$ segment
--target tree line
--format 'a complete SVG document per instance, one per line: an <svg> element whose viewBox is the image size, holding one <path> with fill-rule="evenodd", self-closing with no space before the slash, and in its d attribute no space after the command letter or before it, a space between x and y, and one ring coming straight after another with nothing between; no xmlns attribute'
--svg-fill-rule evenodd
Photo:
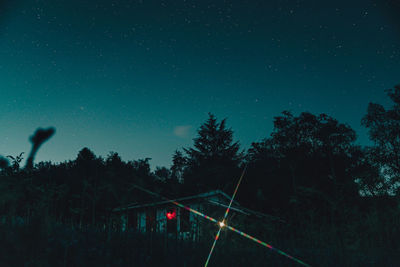
<svg viewBox="0 0 400 267"><path fill-rule="evenodd" d="M227 119L218 120L211 112L208 118L199 128L191 146L177 151L172 155L172 167L157 167L153 172L150 167L150 158L127 161L123 161L115 151L104 158L96 155L87 147L79 151L76 159L56 164L49 162L33 163L33 155L25 168L20 166L24 154L0 158L0 214L5 221L20 218L27 222L37 219L81 227L89 225L110 228L115 214L111 211L116 207L153 200L151 196L137 190L133 185L138 185L170 198L220 189L230 195L245 165L246 175L237 196L238 201L246 207L282 218L291 226L312 226L320 232L336 238L342 250L352 246L358 247L379 244L399 249L400 232L396 226L400 221L399 201L400 187L400 85L386 91L393 104L388 109L377 103L370 103L361 123L367 128L372 146L363 146L356 144L357 134L350 126L324 114L315 115L305 111L297 116L286 110L274 118L272 133L264 139L253 143L246 152L235 139L233 130L227 126ZM39 145L33 141L34 154L49 134L38 141ZM362 231L369 236L353 233Z"/></svg>
<svg viewBox="0 0 400 267"><path fill-rule="evenodd" d="M27 168L20 168L23 152L15 157L9 155L10 165L4 157L1 165L1 207L4 213L23 215L29 217L41 207L46 207L46 212L57 219L89 223L104 222L113 208L130 203L142 201L147 197L133 188L131 184L142 185L157 192L170 196L179 196L219 189L231 193L243 167L247 165L246 179L238 195L239 199L247 205L257 209L278 214L294 214L294 210L308 209L339 210L363 197L399 196L400 176L400 85L386 92L394 105L387 110L380 104L370 103L361 123L368 129L370 138L373 142L373 146L364 146L356 145L356 133L349 125L341 123L326 114L315 115L305 111L297 117L287 110L274 118L272 134L261 141L252 143L248 151L241 150L239 142L234 140L234 131L226 126L226 119L219 121L213 114L201 125L193 142L193 146L174 151L171 168L159 167L151 171L149 158L124 162L116 152L111 152L106 158L98 157L88 148L83 148L77 155L76 159L56 164L49 162L40 162L32 166L32 156L28 161ZM33 145L36 151L40 145Z"/></svg>

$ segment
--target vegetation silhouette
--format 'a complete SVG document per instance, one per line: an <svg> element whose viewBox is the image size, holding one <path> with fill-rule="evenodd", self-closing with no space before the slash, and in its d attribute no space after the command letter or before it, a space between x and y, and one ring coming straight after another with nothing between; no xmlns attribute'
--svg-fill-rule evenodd
<svg viewBox="0 0 400 267"><path fill-rule="evenodd" d="M150 169L150 158L123 161L117 152L111 152L104 158L96 155L87 147L80 150L75 159L55 164L51 162L34 163L34 158L42 144L54 134L54 128L38 129L31 138L32 146L25 168L19 168L23 153L18 155L0 159L0 266L85 266L89 265L146 266L196 266L203 262L216 228L209 227L210 234L205 236L197 243L169 239L162 235L155 234L150 237L136 232L132 223L125 232L121 232L121 217L112 209L129 204L158 200L134 189L134 183L169 198L187 196L195 193L218 189L231 192L243 164L247 164L247 173L236 198L243 206L272 215L280 220L264 220L250 217L235 219L235 226L291 252L315 266L397 266L400 262L400 200L399 196L400 158L400 85L387 92L394 105L387 110L378 104L370 104L362 123L369 131L373 146L363 147L356 143L356 133L351 127L325 114L316 115L306 112L296 115L286 110L274 118L274 128L270 135L255 143L245 152L234 138L234 131L227 126L227 119L219 121L211 112L207 120L200 126L192 146L176 150L172 156L172 166ZM270 264L289 267L291 263L238 236L224 233L220 246L225 242L224 251L216 250L214 264L235 266Z"/></svg>
<svg viewBox="0 0 400 267"><path fill-rule="evenodd" d="M1 156L0 157L0 169L4 169L8 167L9 165L9 161L5 158Z"/></svg>
<svg viewBox="0 0 400 267"><path fill-rule="evenodd" d="M243 157L243 153L239 152L240 146L238 142L234 142L233 137L233 130L226 128L226 118L219 122L213 114L209 113L207 121L199 128L197 137L193 138L193 147L183 149L185 155L177 151L174 156L174 163L172 170L181 170L183 177L185 191L196 193L204 192L208 190L222 189L228 192L233 192L233 187L240 174L240 165Z"/></svg>
<svg viewBox="0 0 400 267"><path fill-rule="evenodd" d="M386 110L382 105L374 103L370 103L368 107L367 114L362 118L362 123L369 131L370 139L374 142L373 146L366 148L371 159L371 163L378 167L381 171L386 181L380 179L385 188L396 195L399 195L400 175L400 85L392 89L386 91L393 103L391 108Z"/></svg>

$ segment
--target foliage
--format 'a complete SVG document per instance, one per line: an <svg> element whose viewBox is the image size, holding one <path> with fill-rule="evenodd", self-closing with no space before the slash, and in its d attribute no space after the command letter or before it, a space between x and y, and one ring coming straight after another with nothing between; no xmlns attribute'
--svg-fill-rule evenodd
<svg viewBox="0 0 400 267"><path fill-rule="evenodd" d="M248 153L249 169L249 174L247 179L251 181L242 193L249 202L258 203L267 203L267 205L254 207L270 212L276 212L281 215L288 212L292 215L303 210L313 210L323 214L328 210L337 210L350 201L355 201L358 196L358 187L355 181L357 156L362 156L361 149L354 144L356 136L354 131L347 125L340 123L336 120L324 114L318 116L305 112L296 117L286 111L274 119L274 129L270 137L260 142L253 143ZM258 193L251 195L251 190Z"/></svg>
<svg viewBox="0 0 400 267"><path fill-rule="evenodd" d="M20 164L23 159L22 154L23 156L24 152L21 152L18 156L14 157L10 155L9 155L6 157L12 160L12 167L11 167L13 171L18 171L20 167Z"/></svg>
<svg viewBox="0 0 400 267"><path fill-rule="evenodd" d="M173 170L183 170L183 180L187 190L193 192L204 192L208 190L222 189L228 192L233 191L233 185L237 180L240 174L239 167L242 157L242 153L238 151L240 148L239 143L233 141L233 130L226 128L226 118L219 122L211 112L207 121L200 126L197 137L193 139L194 145L189 148L184 148L185 155L184 158L180 152L176 152L174 156L174 161Z"/></svg>
<svg viewBox="0 0 400 267"><path fill-rule="evenodd" d="M394 104L390 109L371 103L362 122L369 130L374 146L364 147L356 146L356 132L350 127L325 114L315 115L305 111L297 116L287 111L274 118L273 132L263 140L253 143L246 153L242 152L239 143L233 139L234 131L226 126L226 119L219 121L212 113L199 128L193 146L174 151L171 168L159 167L151 169L150 158L125 161L115 152L110 152L106 158L98 157L88 148L81 149L75 159L56 164L49 162L34 163L34 158L40 146L54 134L54 129L38 129L31 138L32 148L25 168L20 168L23 152L16 157L0 158L0 266L42 266L111 265L123 266L140 265L193 266L204 260L200 255L206 255L214 235L212 224L207 239L197 244L166 240L164 236L144 236L137 233L121 233L115 208L129 204L160 200L136 189L135 184L168 197L182 196L219 189L230 195L243 169L247 165L244 179L238 193L237 199L243 206L278 217L277 222L232 218L238 228L248 231L294 254L302 255L313 265L329 266L333 264L353 266L394 266L399 262L400 234L398 227L400 219L397 184L400 180L400 85L387 92ZM255 259L253 265L262 265L267 261L276 265L284 266L280 257L269 254L262 248L252 246L233 234L222 232L221 244L228 242L224 253L217 249L215 255L215 265L245 265L242 255ZM171 261L167 260L173 252L177 259Z"/></svg>
<svg viewBox="0 0 400 267"><path fill-rule="evenodd" d="M362 120L363 125L369 130L370 139L375 143L370 149L377 166L378 166L388 180L392 193L399 190L400 180L400 84L393 89L387 90L387 93L394 105L389 109L385 109L382 105L374 103L369 104L367 113Z"/></svg>

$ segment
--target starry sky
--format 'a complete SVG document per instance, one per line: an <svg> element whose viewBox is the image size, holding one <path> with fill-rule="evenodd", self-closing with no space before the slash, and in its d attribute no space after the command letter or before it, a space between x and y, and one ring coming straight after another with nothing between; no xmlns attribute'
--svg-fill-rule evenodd
<svg viewBox="0 0 400 267"><path fill-rule="evenodd" d="M56 126L57 133L39 152L37 159L59 162L75 158L79 150L86 146L104 158L110 151L118 152L124 161L150 157L152 166L170 166L173 151L191 145L198 128L212 111L219 119L227 117L227 122L245 150L252 143L270 135L273 125L273 117L288 109L296 115L303 111L327 114L353 127L358 132L360 144L368 144L368 136L360 121L370 101L391 105L384 91L400 83L400 24L395 15L400 11L398 1L344 0L331 1L309 0L254 0L250 1L224 0L176 0L172 1L134 0L16 0L0 2L0 155L16 155L31 148L27 138L38 127Z"/></svg>

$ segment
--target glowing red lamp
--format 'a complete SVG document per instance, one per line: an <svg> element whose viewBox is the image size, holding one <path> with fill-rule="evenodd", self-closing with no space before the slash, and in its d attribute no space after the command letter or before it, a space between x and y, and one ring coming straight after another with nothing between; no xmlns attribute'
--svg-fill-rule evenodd
<svg viewBox="0 0 400 267"><path fill-rule="evenodd" d="M176 218L176 210L173 210L166 213L166 215L168 220L171 220Z"/></svg>

